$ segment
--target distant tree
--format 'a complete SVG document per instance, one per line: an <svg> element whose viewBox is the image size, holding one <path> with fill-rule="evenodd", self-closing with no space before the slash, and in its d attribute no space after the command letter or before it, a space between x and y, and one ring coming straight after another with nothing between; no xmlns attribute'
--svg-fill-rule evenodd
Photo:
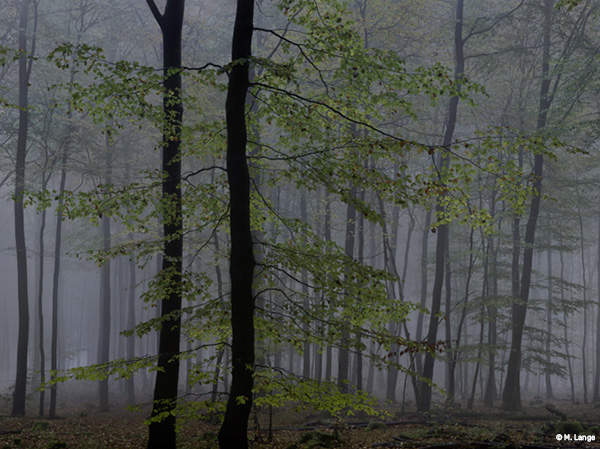
<svg viewBox="0 0 600 449"><path fill-rule="evenodd" d="M28 101L29 85L35 47L35 38L33 38L29 48L27 36L29 25L30 0L22 0L21 4L18 41L19 49L18 63L19 71L19 97L18 101L19 117L17 147L15 163L16 176L15 181L14 206L15 220L15 234L17 257L17 272L19 323L15 390L13 398L12 415L25 415L29 329L29 314L27 276L27 261L25 237L24 206L23 198L25 187L25 168L29 119ZM37 25L37 2L33 1L34 11Z"/></svg>

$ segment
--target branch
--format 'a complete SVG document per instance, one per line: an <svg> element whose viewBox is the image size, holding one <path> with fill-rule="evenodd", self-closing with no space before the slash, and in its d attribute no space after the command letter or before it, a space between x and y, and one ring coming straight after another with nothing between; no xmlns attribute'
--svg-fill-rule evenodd
<svg viewBox="0 0 600 449"><path fill-rule="evenodd" d="M154 0L146 0L147 3L154 17L158 24L162 31L163 23L163 16L161 15L159 10Z"/></svg>
<svg viewBox="0 0 600 449"><path fill-rule="evenodd" d="M488 26L481 29L477 30L472 29L468 35L463 39L463 44L467 42L471 37L484 33L490 30L496 26L500 22L509 16L517 10L524 4L524 0L521 1L516 7L504 14L499 17L495 20Z"/></svg>

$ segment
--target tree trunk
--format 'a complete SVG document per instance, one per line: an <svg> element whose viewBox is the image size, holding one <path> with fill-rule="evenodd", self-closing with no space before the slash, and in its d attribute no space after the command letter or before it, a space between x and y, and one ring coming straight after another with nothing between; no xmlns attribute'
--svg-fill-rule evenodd
<svg viewBox="0 0 600 449"><path fill-rule="evenodd" d="M128 330L132 330L136 324L136 270L135 253L131 253L128 266L129 270L129 280L127 306L127 322L126 326ZM131 405L135 404L135 387L134 374L132 374L126 382L126 389L127 403ZM127 338L126 351L126 356L128 360L132 360L135 356L135 341L136 337L135 334Z"/></svg>
<svg viewBox="0 0 600 449"><path fill-rule="evenodd" d="M152 414L153 419L149 427L148 449L176 449L175 417L174 412L177 400L178 388L181 322L183 234L181 192L181 159L180 148L183 113L181 67L181 42L185 0L167 0L163 14L159 12L154 0L146 0L161 29L163 37L163 70L164 80L163 109L165 120L163 131L162 172L164 177L162 183L162 201L169 205L170 213L168 217L163 216L163 239L162 268L160 273L161 287L165 293L160 305L162 322L159 339L158 358L158 370L156 376Z"/></svg>
<svg viewBox="0 0 600 449"><path fill-rule="evenodd" d="M232 357L232 383L223 423L219 432L219 444L221 449L246 449L248 445L247 434L249 414L252 406L252 394L255 352L254 347L254 296L252 286L255 264L252 234L250 224L250 183L248 165L246 156L247 138L245 111L245 102L249 84L249 59L252 55L252 45L254 0L238 0L232 43L232 61L237 62L230 71L226 105L227 143L227 171L230 193L230 222L231 244L230 267L231 289Z"/></svg>
<svg viewBox="0 0 600 449"><path fill-rule="evenodd" d="M418 313L417 321L416 334L415 338L417 342L421 342L423 337L423 330L424 314L422 310L425 309L427 297L428 277L427 257L428 255L428 240L429 238L432 212L429 209L426 214L421 243L421 264L420 262L421 270L420 309ZM417 353L415 357L417 373L422 374L422 353Z"/></svg>
<svg viewBox="0 0 600 449"><path fill-rule="evenodd" d="M567 318L568 316L565 301L564 287L564 283L561 282L561 286L560 290L561 294L561 305L563 312L563 328L564 332L563 335L565 343L565 352L569 377L570 389L571 397L571 401L574 405L576 403L575 390L574 376L572 366L570 353L569 348L569 338L567 330ZM559 254L561 270L560 268L560 278L564 280L564 263L563 250L561 249ZM561 247L562 248L562 240L561 238Z"/></svg>
<svg viewBox="0 0 600 449"><path fill-rule="evenodd" d="M18 314L19 318L15 390L13 395L12 416L25 415L25 409L27 378L28 348L29 332L29 316L27 268L23 195L25 186L25 162L27 147L28 125L28 90L31 67L28 63L29 57L27 53L27 34L30 0L22 0L20 14L19 37L19 57L18 61L19 69L19 119L15 170L16 174L14 207L15 219L15 235L17 259Z"/></svg>
<svg viewBox="0 0 600 449"><path fill-rule="evenodd" d="M98 351L97 363L101 365L109 364L110 356L111 309L111 264L110 260L106 260L101 267L100 292ZM108 377L99 381L98 387L99 397L99 412L107 412L109 409L109 400L108 396L109 390ZM103 215L101 222L103 249L106 253L110 250L111 242L111 228L110 217L107 215ZM105 184L110 185L112 181L111 176L112 166L110 133L106 133L106 165Z"/></svg>
<svg viewBox="0 0 600 449"><path fill-rule="evenodd" d="M579 238L582 280L583 304L583 337L581 349L582 357L582 374L583 396L584 403L588 404L587 366L587 336L588 330L587 309L588 305L587 298L587 280L586 275L585 248L583 222L581 207L581 199L578 187L576 187L577 191L577 197L578 218L580 234Z"/></svg>
<svg viewBox="0 0 600 449"><path fill-rule="evenodd" d="M303 297L303 307L307 314L310 308L308 278L308 271L303 268L301 275L301 289ZM304 379L310 379L310 364L311 346L307 337L303 344L303 371L302 375ZM302 190L300 201L301 219L304 223L308 222L306 198L306 193ZM308 336L309 330L309 323L307 322L302 326L306 336Z"/></svg>
<svg viewBox="0 0 600 449"><path fill-rule="evenodd" d="M349 392L348 386L349 380L349 335L347 330L343 328L342 332L338 355L338 378L337 382L338 386L343 393ZM347 204L346 226L345 239L345 256L353 260L356 235L356 208L351 204ZM356 190L353 186L351 189L351 195L356 198ZM349 278L344 282L352 282Z"/></svg>
<svg viewBox="0 0 600 449"><path fill-rule="evenodd" d="M38 290L37 306L38 320L38 339L39 355L40 359L39 363L40 377L40 385L44 386L45 380L45 359L44 336L43 296L44 272L44 236L46 221L46 208L42 211L39 235L39 267ZM40 390L39 403L39 416L43 418L45 411L45 388ZM43 192L46 188L46 183L44 178L42 190Z"/></svg>
<svg viewBox="0 0 600 449"><path fill-rule="evenodd" d="M593 393L593 401L596 402L600 401L600 297L597 301L596 337L596 346L595 351L596 353L594 382ZM600 294L600 222L599 220L598 231L597 256L597 290L599 296Z"/></svg>
<svg viewBox="0 0 600 449"><path fill-rule="evenodd" d="M430 312L430 319L427 337L427 344L432 351L437 341L438 321L438 316L441 306L441 300L444 276L445 260L445 251L448 244L448 225L440 225L437 229L436 256L436 265L434 282L432 294L432 306ZM455 55L455 80L460 80L464 73L464 40L462 36L464 0L456 0L456 17L454 33ZM447 123L443 141L444 150L441 156L440 166L444 171L450 164L450 150L456 125L458 109L459 97L454 95L450 100ZM418 386L417 409L422 412L429 411L431 403L431 384L423 380ZM426 354L422 376L429 381L433 378L435 356L431 351ZM436 214L441 214L444 209L439 200L436 205Z"/></svg>
<svg viewBox="0 0 600 449"><path fill-rule="evenodd" d="M520 289L519 294L519 303L513 301L512 310L512 340L506 374L505 385L502 396L502 409L506 411L513 411L521 409L520 383L519 379L521 363L521 350L523 333L531 282L533 254L533 248L536 226L540 208L543 168L543 155L537 153L534 157L533 178L534 176L533 186L535 194L531 201L529 217L527 222L524 241L525 245ZM544 34L543 45L542 78L537 126L538 131L544 129L546 125L548 112L551 102L549 97L550 89L550 33L552 13L554 0L545 0L544 5L545 14L543 30Z"/></svg>
<svg viewBox="0 0 600 449"><path fill-rule="evenodd" d="M550 238L547 254L547 266L548 288L548 298L546 320L547 320L546 327L546 343L545 347L546 355L546 361L547 367L545 371L546 397L548 399L553 399L553 393L551 379L551 373L549 367L552 359L550 354L551 348L552 325L553 313L553 291L552 268L552 254L551 247L552 241Z"/></svg>

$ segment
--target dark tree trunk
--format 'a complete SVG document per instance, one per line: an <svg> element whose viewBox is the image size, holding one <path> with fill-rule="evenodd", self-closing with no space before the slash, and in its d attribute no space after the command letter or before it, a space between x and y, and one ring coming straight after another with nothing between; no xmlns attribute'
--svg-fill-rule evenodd
<svg viewBox="0 0 600 449"><path fill-rule="evenodd" d="M324 229L324 237L325 241L329 242L332 238L331 229L331 203L329 194L326 190L325 195L325 206ZM328 343L326 348L325 355L325 375L324 379L327 381L331 381L332 376L333 364L333 356L332 345Z"/></svg>
<svg viewBox="0 0 600 449"><path fill-rule="evenodd" d="M513 302L512 311L512 340L506 374L505 385L502 395L502 409L508 411L520 410L521 406L520 381L521 351L523 332L530 290L532 272L533 248L537 220L540 208L543 167L543 154L536 154L534 158L533 177L533 188L536 193L531 202L529 216L526 226L524 242L525 246L519 296L519 302ZM551 104L550 93L550 29L554 0L545 0L544 7L545 13L544 28L542 71L542 81L540 91L540 101L538 114L537 129L542 130L546 126L548 110Z"/></svg>
<svg viewBox="0 0 600 449"><path fill-rule="evenodd" d="M129 279L127 305L127 321L126 328L131 331L136 326L136 270L135 253L131 253L128 265L129 269ZM132 374L126 382L126 389L127 403L131 405L135 404L135 387L134 374ZM126 351L126 356L128 360L132 360L135 356L135 334L127 338Z"/></svg>
<svg viewBox="0 0 600 449"><path fill-rule="evenodd" d="M247 435L248 419L252 404L252 394L255 353L254 346L254 295L252 287L255 263L252 234L250 224L250 184L248 164L246 156L247 138L245 111L245 101L249 86L249 65L248 60L251 56L252 45L254 0L238 0L232 43L232 61L237 62L231 69L226 102L227 148L227 171L230 193L230 221L231 243L230 268L231 286L232 360L232 376L231 389L222 426L218 438L221 449L246 449L248 445Z"/></svg>
<svg viewBox="0 0 600 449"><path fill-rule="evenodd" d="M550 248L552 243L550 238L547 254L548 299L546 319L547 321L546 326L546 343L545 347L546 355L546 362L547 366L545 372L546 396L547 399L553 399L553 392L551 380L551 372L549 367L552 359L550 353L551 345L553 310L553 291L552 268L552 252Z"/></svg>
<svg viewBox="0 0 600 449"><path fill-rule="evenodd" d="M438 316L441 306L441 300L444 276L446 246L448 246L448 225L440 225L437 230L436 255L436 265L432 296L432 306L430 312L430 321L426 340L429 347L433 348L437 341L437 335L439 320ZM455 79L460 80L464 73L464 40L462 36L464 0L456 0L456 17L454 33L455 55ZM444 149L440 159L440 165L443 170L450 165L450 150L456 125L458 109L459 97L454 95L450 100L448 112L448 118L443 140ZM429 411L431 403L432 386L427 382L423 381L418 384L417 410L422 412ZM433 377L435 359L432 352L428 352L425 357L422 376L430 381ZM436 214L441 214L444 210L439 200L436 206Z"/></svg>
<svg viewBox="0 0 600 449"><path fill-rule="evenodd" d="M308 277L308 271L304 268L301 274L301 289L303 297L303 307L307 314L310 307ZM304 379L310 379L310 357L311 353L310 343L307 339L303 344L303 370L302 375ZM308 222L306 198L306 193L302 190L300 201L301 219L304 223ZM303 329L306 335L308 335L310 330L308 321L303 325Z"/></svg>
<svg viewBox="0 0 600 449"><path fill-rule="evenodd" d="M43 296L44 272L44 258L45 254L44 249L44 236L46 221L46 208L42 212L40 229L39 232L39 243L40 247L38 260L39 260L38 296L37 301L38 327L38 341L40 361L39 367L40 373L40 385L44 385L45 381L45 359L44 336ZM39 402L39 416L43 418L45 411L45 388L40 391ZM44 178L42 190L46 190L46 183Z"/></svg>
<svg viewBox="0 0 600 449"><path fill-rule="evenodd" d="M428 253L428 242L429 238L432 212L429 209L426 214L421 243L421 262L420 260L421 276L420 303L420 311L418 312L416 334L415 338L417 342L421 342L423 337L423 331L424 313L421 311L425 308L427 299L428 275L427 259ZM415 356L416 366L417 373L422 374L422 354L418 352Z"/></svg>
<svg viewBox="0 0 600 449"><path fill-rule="evenodd" d="M27 52L27 34L30 0L22 0L21 4L19 34L19 47L20 51L18 63L19 67L19 120L15 172L16 172L14 208L15 218L15 235L17 259L18 314L19 318L15 390L13 395L12 416L25 415L29 329L29 312L27 282L27 257L26 252L23 196L25 185L25 162L27 145L28 125L28 90L31 66L27 64L29 60Z"/></svg>
<svg viewBox="0 0 600 449"><path fill-rule="evenodd" d="M338 354L338 375L337 384L341 391L345 393L349 391L348 387L349 379L349 334L347 330L343 328L341 335L341 339ZM347 204L346 226L345 239L345 256L353 260L354 254L355 243L356 237L356 208L351 204ZM355 197L357 193L356 188L352 187L352 196ZM352 281L346 278L346 282L352 282Z"/></svg>
<svg viewBox="0 0 600 449"><path fill-rule="evenodd" d="M455 394L455 377L454 375L456 362L455 355L458 356L458 347L459 337L457 336L456 348L453 347L452 336L452 321L450 318L452 314L451 293L451 270L449 245L450 237L450 229L448 229L448 237L446 241L445 260L445 299L444 303L445 311L445 332L447 359L446 366L446 391L448 392L447 403L453 403ZM467 308L469 282L467 282L466 291L467 289L467 295L462 307L463 311ZM472 257L473 230L472 229L470 235L471 257ZM462 321L457 330L459 334Z"/></svg>
<svg viewBox="0 0 600 449"><path fill-rule="evenodd" d="M219 262L220 257L219 238L217 233L215 232L213 238L215 246L215 272L217 284L217 295L221 303L225 302L223 295L223 283L221 269ZM223 357L225 350L225 346L220 346L217 351L217 359L215 365L215 370L213 378L213 386L211 394L211 401L214 402L217 400L219 379ZM225 377L227 377L227 373L225 373Z"/></svg>
<svg viewBox="0 0 600 449"><path fill-rule="evenodd" d="M593 397L593 401L596 402L600 401L600 297L597 301L596 337L595 372L594 376ZM599 223L598 232L597 255L597 291L600 296L600 221Z"/></svg>
<svg viewBox="0 0 600 449"><path fill-rule="evenodd" d="M575 390L574 376L569 348L569 339L567 327L567 321L568 315L565 300L564 283L561 283L560 292L561 290L561 305L563 312L563 335L565 343L565 352L569 377L571 401L574 405L576 403ZM564 262L563 251L561 248L559 255L561 269L560 270L560 279L564 279ZM561 238L561 247L563 246Z"/></svg>
<svg viewBox="0 0 600 449"><path fill-rule="evenodd" d="M497 393L495 371L496 343L497 341L497 308L495 303L498 293L497 251L495 250L493 237L491 235L488 240L488 247L486 257L486 261L491 261L491 271L488 282L488 291L491 283L491 294L494 301L487 307L489 324L488 329L488 373L483 401L485 406L492 407ZM491 203L491 215L495 217L495 193L493 193Z"/></svg>
<svg viewBox="0 0 600 449"><path fill-rule="evenodd" d="M98 351L97 363L103 365L108 364L110 359L111 306L111 263L108 259L101 267L100 292ZM99 381L98 387L99 399L99 412L107 412L109 409L109 400L108 396L109 390L108 377ZM103 249L105 252L109 251L111 244L111 225L109 215L103 215L101 222ZM111 176L112 167L110 134L107 132L105 149L106 151L106 165L105 184L110 185L112 181Z"/></svg>
<svg viewBox="0 0 600 449"><path fill-rule="evenodd" d="M448 324L446 325L448 334L446 338L448 347L447 349L449 358L448 369L448 384L447 388L448 396L447 402L450 403L454 402L456 391L456 380L455 371L459 355L459 347L461 344L461 337L466 319L468 305L470 297L470 287L475 260L474 249L474 228L471 228L469 239L469 263L467 269L465 292L461 314L457 328L457 333L453 348ZM448 261L446 267L447 276L446 287L446 316L450 315L449 311L451 311L449 290L450 268ZM487 258L484 264L483 279L484 277L484 285L483 296L486 292L487 282ZM482 296L482 301L486 297ZM446 319L447 323L451 320Z"/></svg>
<svg viewBox="0 0 600 449"><path fill-rule="evenodd" d="M588 306L587 295L587 282L585 256L585 245L583 225L583 220L581 206L581 199L578 187L577 188L577 198L578 218L580 234L579 237L582 280L583 304L583 336L581 349L582 357L582 375L583 397L584 403L588 404L587 362L587 339L588 329L587 310Z"/></svg>
<svg viewBox="0 0 600 449"><path fill-rule="evenodd" d="M170 213L168 217L163 217L163 234L164 242L162 258L161 287L165 293L160 305L162 322L159 339L158 358L158 371L156 377L152 415L153 420L149 427L148 449L176 449L175 417L173 413L176 407L178 388L181 323L182 288L181 281L182 275L183 233L181 193L181 159L180 148L183 113L181 67L181 42L185 0L167 0L163 14L161 14L153 0L146 0L162 31L163 41L164 85L163 109L165 118L163 133L162 171L164 178L162 184L162 201L169 205Z"/></svg>

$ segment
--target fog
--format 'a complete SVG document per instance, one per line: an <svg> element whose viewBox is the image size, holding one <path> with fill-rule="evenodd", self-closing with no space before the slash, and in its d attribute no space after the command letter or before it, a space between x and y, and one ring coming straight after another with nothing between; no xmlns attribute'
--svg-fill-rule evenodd
<svg viewBox="0 0 600 449"><path fill-rule="evenodd" d="M293 385L328 382L345 394L363 390L386 403L422 410L451 401L464 406L492 406L510 410L552 399L581 403L600 401L600 210L598 168L599 9L595 1L569 9L537 0L385 2L348 1L342 14L325 1L319 25L342 41L326 41L308 21L286 25L290 16L308 14L309 8L282 12L273 2L257 1L251 81L246 108L251 197L249 210L254 252L255 340L258 394L273 394L272 376ZM102 351L108 351L109 367L141 364L122 378L115 372L108 381L108 410L152 400L162 307L171 295L166 279L164 225L177 210L161 193L162 142L180 141L183 266L177 289L183 298L178 392L203 403L225 401L231 384L230 259L233 236L228 214L237 208L229 198L225 105L235 2L187 2L183 25L182 64L184 117L182 134L175 134L162 111L162 36L145 1L55 1L29 5L26 64L32 64L28 81L19 67L19 0L2 0L0 7L0 44L6 51L0 73L0 218L0 392L8 405L16 389L20 299L27 301L29 321L26 374L26 414L38 411L42 342L46 382L56 374L89 378L57 384L58 413L72 407L107 409L99 396L96 370L77 375L70 369L105 363ZM27 111L23 187L27 296L19 295L15 222L20 112ZM336 14L354 19L355 41L331 32ZM52 332L56 332L57 373L51 373ZM19 91L27 84L28 106L20 108ZM434 381L432 405L426 401L427 379ZM62 223L60 249L56 254L57 219ZM125 336L134 321L139 335ZM53 305L53 288L57 288L57 311Z"/></svg>

